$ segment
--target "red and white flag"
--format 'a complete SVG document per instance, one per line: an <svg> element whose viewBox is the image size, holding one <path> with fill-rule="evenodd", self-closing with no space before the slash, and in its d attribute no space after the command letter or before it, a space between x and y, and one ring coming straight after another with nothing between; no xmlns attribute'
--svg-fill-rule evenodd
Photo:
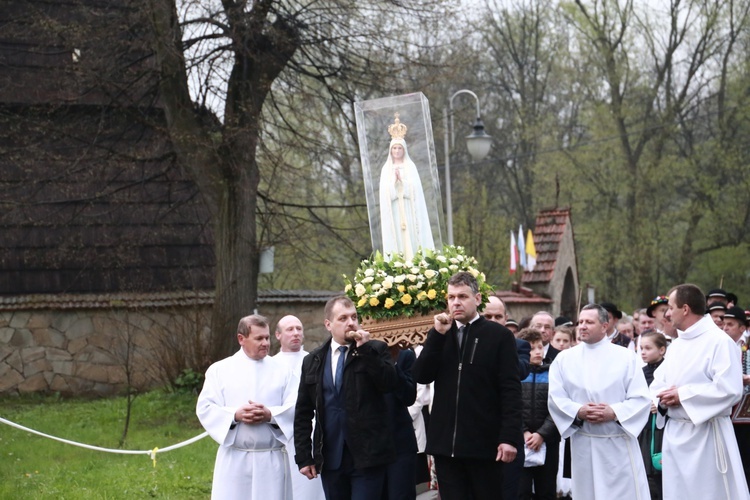
<svg viewBox="0 0 750 500"><path fill-rule="evenodd" d="M511 237L510 242L510 268L509 270L510 274L514 274L516 272L518 263L518 249L515 236L513 231L511 229L510 234Z"/></svg>

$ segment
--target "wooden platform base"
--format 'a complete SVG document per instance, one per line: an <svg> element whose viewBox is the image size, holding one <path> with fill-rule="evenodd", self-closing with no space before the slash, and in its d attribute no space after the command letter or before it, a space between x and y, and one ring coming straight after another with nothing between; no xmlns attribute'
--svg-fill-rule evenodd
<svg viewBox="0 0 750 500"><path fill-rule="evenodd" d="M362 328L370 332L372 338L384 341L390 346L398 345L403 348L422 344L426 340L427 334L434 324L434 314L430 313L425 315L374 320L370 319L363 320L361 324Z"/></svg>

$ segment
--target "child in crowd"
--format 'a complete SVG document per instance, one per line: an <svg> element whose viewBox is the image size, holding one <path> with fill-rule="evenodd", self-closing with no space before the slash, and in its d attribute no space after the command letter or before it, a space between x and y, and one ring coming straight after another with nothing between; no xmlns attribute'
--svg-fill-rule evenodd
<svg viewBox="0 0 750 500"><path fill-rule="evenodd" d="M523 424L525 447L530 450L539 451L544 444L546 451L543 465L524 467L521 476L519 491L519 499L532 499L532 487L534 494L533 498L540 499L556 499L556 478L559 459L559 433L549 413L547 404L549 364L543 364L544 350L542 335L538 330L527 328L519 332L518 338L525 340L531 345L530 359L531 373L522 382L523 412Z"/></svg>
<svg viewBox="0 0 750 500"><path fill-rule="evenodd" d="M575 336L574 332L575 328L570 326L557 326L555 330L551 343L552 346L560 351L567 349L575 345Z"/></svg>
<svg viewBox="0 0 750 500"><path fill-rule="evenodd" d="M651 330L641 335L639 346L641 357L644 363L643 371L649 387L654 380L654 372L663 361L667 346L667 339L662 333ZM646 470L652 500L662 499L662 476L661 471L654 468L652 463L651 454L652 428L656 427L652 424L656 417L656 406L652 403L651 415L646 426L638 438ZM654 453L661 453L663 429L654 429Z"/></svg>

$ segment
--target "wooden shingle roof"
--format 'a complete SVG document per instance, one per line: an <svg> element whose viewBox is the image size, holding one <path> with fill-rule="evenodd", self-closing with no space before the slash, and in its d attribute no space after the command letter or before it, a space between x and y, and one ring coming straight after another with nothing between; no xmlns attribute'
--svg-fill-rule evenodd
<svg viewBox="0 0 750 500"><path fill-rule="evenodd" d="M560 246L566 227L570 220L570 208L554 208L540 211L536 219L535 228L533 232L537 258L536 266L532 272L523 272L523 284L541 284L548 283L552 280Z"/></svg>

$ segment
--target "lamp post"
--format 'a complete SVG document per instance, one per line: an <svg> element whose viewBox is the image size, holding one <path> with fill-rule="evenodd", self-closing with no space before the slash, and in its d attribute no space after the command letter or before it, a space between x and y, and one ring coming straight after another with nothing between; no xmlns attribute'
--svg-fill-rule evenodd
<svg viewBox="0 0 750 500"><path fill-rule="evenodd" d="M456 96L464 93L472 95L476 101L476 120L473 127L473 131L470 135L466 136L467 148L474 162L480 161L486 157L490 150L492 139L484 130L484 125L481 119L479 100L476 94L469 90L463 89L454 93L450 98L448 107L444 109L445 133L445 174L446 196L446 211L448 231L448 241L449 245L454 245L453 232L452 200L450 170L450 150L454 145L453 120L453 101Z"/></svg>

